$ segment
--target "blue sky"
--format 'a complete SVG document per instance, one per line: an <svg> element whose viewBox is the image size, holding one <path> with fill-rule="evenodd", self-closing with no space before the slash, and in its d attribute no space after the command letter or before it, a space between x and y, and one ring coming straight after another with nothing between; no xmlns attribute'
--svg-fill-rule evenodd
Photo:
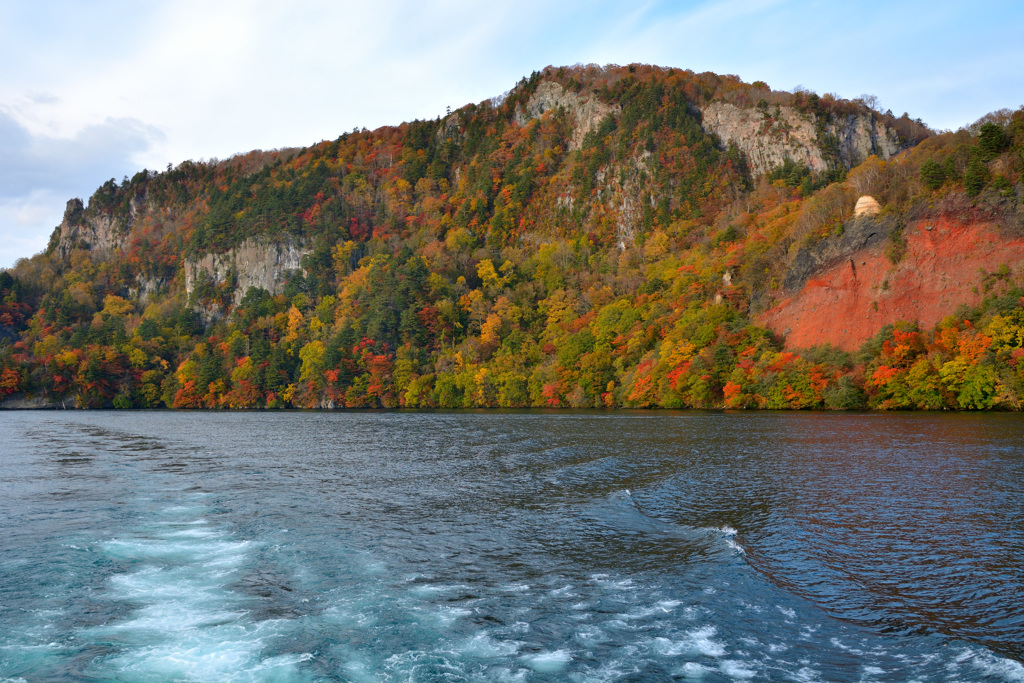
<svg viewBox="0 0 1024 683"><path fill-rule="evenodd" d="M997 108L1024 106L1024 3L1009 0L852 2L752 0L627 3L523 0L485 3L474 0L344 2L340 0L168 0L143 3L108 0L6 0L0 8L0 267L42 250L69 197L87 198L103 181L189 159L223 158L246 150L306 145L354 129L435 117L446 110L503 93L523 76L548 65L640 62L738 75L746 81L765 80L775 89L807 88L852 98L868 92L898 115L905 111L938 129L956 129Z"/></svg>

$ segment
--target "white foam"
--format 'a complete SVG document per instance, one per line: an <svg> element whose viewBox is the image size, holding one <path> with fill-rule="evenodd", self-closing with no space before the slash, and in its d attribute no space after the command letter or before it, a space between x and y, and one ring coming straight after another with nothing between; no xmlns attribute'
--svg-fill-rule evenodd
<svg viewBox="0 0 1024 683"><path fill-rule="evenodd" d="M652 650L661 655L666 656L677 656L685 653L689 653L692 649L687 641L680 641L676 642L664 637L655 637L651 643Z"/></svg>
<svg viewBox="0 0 1024 683"><path fill-rule="evenodd" d="M249 668L260 647L258 643L217 639L213 640L193 638L135 649L107 660L107 669L123 680L224 680L238 677L238 673Z"/></svg>
<svg viewBox="0 0 1024 683"><path fill-rule="evenodd" d="M645 619L654 616L659 616L672 613L675 607L682 603L670 599L665 601L661 601L650 607L644 608L638 608L633 610L622 616L626 619Z"/></svg>
<svg viewBox="0 0 1024 683"><path fill-rule="evenodd" d="M377 618L374 610L370 606L365 609L360 609L360 605L332 605L322 612L322 618L327 622L333 625L349 627L366 627L371 626L376 622Z"/></svg>
<svg viewBox="0 0 1024 683"><path fill-rule="evenodd" d="M830 639L830 643L841 650L848 652L852 654L860 656L865 654L863 650L849 646L843 643L838 639L839 638L834 637Z"/></svg>
<svg viewBox="0 0 1024 683"><path fill-rule="evenodd" d="M622 653L625 657L621 660L613 659L596 668L586 668L583 672L575 673L567 677L571 681L582 683L610 683L614 681L620 681L631 674L638 674L640 669L632 658L635 648L625 647Z"/></svg>
<svg viewBox="0 0 1024 683"><path fill-rule="evenodd" d="M505 586L501 589L507 592L512 592L519 593L524 592L530 590L530 586L527 584L517 584Z"/></svg>
<svg viewBox="0 0 1024 683"><path fill-rule="evenodd" d="M112 557L137 561L132 571L109 578L108 595L137 607L128 617L88 630L91 636L114 640L125 646L121 652L93 661L89 673L97 677L133 680L235 680L240 679L279 680L296 678L301 664L314 656L309 653L293 653L261 658L267 643L286 634L292 626L288 620L251 621L246 606L248 598L229 589L255 544L231 539L225 532L202 524L178 524L149 527L145 537L112 539L101 546ZM163 512L170 515L197 514L202 508L178 505Z"/></svg>
<svg viewBox="0 0 1024 683"><path fill-rule="evenodd" d="M272 672L273 676L268 679L271 680L279 680L278 674L283 674L287 672L294 675L294 667L301 663L313 660L316 656L312 653L306 652L300 653L286 654L268 658L261 661L249 670L253 673L258 673L261 680L267 680L268 678L267 674ZM293 679L293 675L286 678ZM274 671L283 669L285 671Z"/></svg>
<svg viewBox="0 0 1024 683"><path fill-rule="evenodd" d="M503 683L517 683L528 680L530 673L530 669L518 669L514 671L509 668L499 668L488 671L489 676L492 680L499 681Z"/></svg>
<svg viewBox="0 0 1024 683"><path fill-rule="evenodd" d="M521 644L514 641L499 641L482 632L463 642L457 649L461 654L479 658L492 658L507 657L517 654Z"/></svg>
<svg viewBox="0 0 1024 683"><path fill-rule="evenodd" d="M633 579L611 580L607 579L605 575L594 575L594 581L606 589L621 591L635 590L637 587Z"/></svg>
<svg viewBox="0 0 1024 683"><path fill-rule="evenodd" d="M712 670L700 664L692 662L688 662L681 667L676 673L675 675L690 679L701 679Z"/></svg>
<svg viewBox="0 0 1024 683"><path fill-rule="evenodd" d="M756 670L748 667L752 665L736 660L723 660L720 665L722 673L734 679L747 679L754 678L757 674Z"/></svg>
<svg viewBox="0 0 1024 683"><path fill-rule="evenodd" d="M410 590L415 595L425 597L446 593L454 590L467 588L462 585L456 585L446 586L430 584L420 584Z"/></svg>
<svg viewBox="0 0 1024 683"><path fill-rule="evenodd" d="M718 658L726 655L726 647L714 638L718 630L713 626L706 626L687 633L684 639L675 641L662 637L654 638L650 645L654 651L664 656L699 655Z"/></svg>
<svg viewBox="0 0 1024 683"><path fill-rule="evenodd" d="M803 640L809 640L813 638L815 633L818 631L819 626L809 626L805 624L801 628L800 638Z"/></svg>
<svg viewBox="0 0 1024 683"><path fill-rule="evenodd" d="M804 666L793 674L793 680L797 683L817 683L821 680L819 672L809 667Z"/></svg>
<svg viewBox="0 0 1024 683"><path fill-rule="evenodd" d="M722 643L713 639L713 636L717 633L717 629L713 626L709 626L688 632L687 636L693 647L702 654L712 657L722 657L725 653L725 648Z"/></svg>
<svg viewBox="0 0 1024 683"><path fill-rule="evenodd" d="M107 553L119 558L145 560L158 560L167 562L208 563L212 565L235 565L245 559L250 543L246 541L237 542L231 541L178 541L163 539L127 539L109 541L103 544Z"/></svg>
<svg viewBox="0 0 1024 683"><path fill-rule="evenodd" d="M588 647L603 642L607 639L607 635L600 629L594 626L586 626L578 631L575 638Z"/></svg>
<svg viewBox="0 0 1024 683"><path fill-rule="evenodd" d="M195 526L189 528L165 532L160 535L164 538L208 538L220 535L216 531L206 528L198 528Z"/></svg>
<svg viewBox="0 0 1024 683"><path fill-rule="evenodd" d="M364 572L368 574L381 574L387 572L387 564L382 561L377 561L371 560L365 562L361 565Z"/></svg>
<svg viewBox="0 0 1024 683"><path fill-rule="evenodd" d="M986 676L991 677L997 677L1007 682L1018 683L1024 682L1024 664L1010 659L1000 657L988 651L980 651L967 649L957 659L960 663L969 662L975 668Z"/></svg>
<svg viewBox="0 0 1024 683"><path fill-rule="evenodd" d="M361 659L352 659L341 666L345 674L345 679L356 683L360 683L374 681L378 681L379 677L375 675L370 665Z"/></svg>
<svg viewBox="0 0 1024 683"><path fill-rule="evenodd" d="M194 603L210 601L219 601L223 599L219 593L220 583L211 579L216 577L198 575L190 568L186 570L179 569L171 570L155 567L144 567L136 572L114 576L109 580L114 591L120 597L136 601L147 601L177 599L188 600Z"/></svg>
<svg viewBox="0 0 1024 683"><path fill-rule="evenodd" d="M135 613L133 618L106 626L103 630L121 632L130 631L135 640L148 640L155 636L174 634L196 629L217 627L235 622L245 616L245 611L211 610L194 605L159 604L143 608Z"/></svg>
<svg viewBox="0 0 1024 683"><path fill-rule="evenodd" d="M564 669L567 664L572 660L572 654L567 650L562 649L554 651L541 653L524 657L523 660L530 668L539 673L556 673Z"/></svg>
<svg viewBox="0 0 1024 683"><path fill-rule="evenodd" d="M472 614L472 611L464 608L442 607L433 615L438 624L443 627L447 627L456 621Z"/></svg>
<svg viewBox="0 0 1024 683"><path fill-rule="evenodd" d="M207 510L202 506L196 505L191 506L177 505L165 508L157 514L170 515L181 514L188 515L201 514Z"/></svg>

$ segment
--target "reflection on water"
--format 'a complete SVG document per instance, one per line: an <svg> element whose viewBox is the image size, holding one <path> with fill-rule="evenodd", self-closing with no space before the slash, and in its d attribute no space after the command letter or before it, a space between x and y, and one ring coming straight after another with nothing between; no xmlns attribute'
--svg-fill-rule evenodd
<svg viewBox="0 0 1024 683"><path fill-rule="evenodd" d="M0 676L13 679L188 680L798 680L1024 680L1024 591L1022 587L1024 423L1019 416L636 413L60 413L0 414L0 544Z"/></svg>

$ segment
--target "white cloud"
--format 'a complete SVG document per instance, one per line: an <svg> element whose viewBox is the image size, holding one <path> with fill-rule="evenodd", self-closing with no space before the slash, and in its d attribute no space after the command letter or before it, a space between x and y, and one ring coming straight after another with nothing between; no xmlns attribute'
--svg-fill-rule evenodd
<svg viewBox="0 0 1024 683"><path fill-rule="evenodd" d="M159 130L133 119L109 119L100 124L86 126L71 138L62 138L33 134L9 113L0 109L0 199L23 197L42 189L53 192L80 192L85 188L93 188L117 172L134 173L137 154L142 153L155 141L162 139L163 135Z"/></svg>
<svg viewBox="0 0 1024 683"><path fill-rule="evenodd" d="M139 168L137 156L145 153L151 144L162 139L161 131L132 119L111 119L99 124L86 126L72 137L64 138L33 134L7 111L0 109L0 266L10 266L18 258L36 253L44 247L53 228L60 222L67 199L77 196L87 199L98 186L107 179L137 172Z"/></svg>
<svg viewBox="0 0 1024 683"><path fill-rule="evenodd" d="M66 203L55 193L45 190L36 190L24 196L12 198L0 198L0 266L9 266L19 259L42 251L46 246L53 228L60 223ZM49 232L41 227L51 226Z"/></svg>

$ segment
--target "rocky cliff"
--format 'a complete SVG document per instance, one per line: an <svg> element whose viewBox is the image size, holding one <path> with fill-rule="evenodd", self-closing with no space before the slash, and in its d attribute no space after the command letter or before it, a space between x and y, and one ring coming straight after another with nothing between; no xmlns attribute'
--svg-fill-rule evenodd
<svg viewBox="0 0 1024 683"><path fill-rule="evenodd" d="M860 252L883 243L898 226L897 220L891 216L877 217L866 214L845 222L842 235L834 236L822 240L811 246L797 249L790 262L783 281L785 291L794 292L800 289L813 275L838 263L847 261Z"/></svg>
<svg viewBox="0 0 1024 683"><path fill-rule="evenodd" d="M51 396L84 407L270 408L344 406L350 408L562 407L1022 409L1024 399L1024 109L970 131L934 135L913 119L873 113L861 102L775 91L728 76L643 65L587 66L546 69L523 79L504 96L432 119L347 133L288 155L255 154L222 162L192 162L102 185L88 202L72 201L48 251L0 275L0 396ZM251 287L281 294L240 304ZM851 355L810 348L825 344L861 352ZM750 180L782 164L770 182Z"/></svg>
<svg viewBox="0 0 1024 683"><path fill-rule="evenodd" d="M251 238L224 254L208 253L200 258L187 260L184 267L186 292L191 295L200 279L206 279L216 286L233 280L234 286L232 296L235 306L241 301L250 287L262 288L274 294L280 293L290 272L301 269L301 259L311 250L291 239L278 242L269 242Z"/></svg>
<svg viewBox="0 0 1024 683"><path fill-rule="evenodd" d="M310 251L293 238L279 241L251 238L222 254L208 253L198 258L185 259L182 263L186 293L191 295L200 279L217 286L230 281L234 287L232 297L235 304L239 303L250 286L265 289L274 294L281 292L288 273L301 268L301 259ZM74 249L87 250L95 260L110 259L127 247L133 236L132 228L146 213L158 210L149 206L143 194L130 200L128 215L119 219L110 213L97 212L91 215L84 209L82 200L77 198L68 201L64 217L51 238L51 251L59 260L66 261ZM128 293L143 302L167 287L170 281L169 277L149 277L140 273Z"/></svg>
<svg viewBox="0 0 1024 683"><path fill-rule="evenodd" d="M802 113L790 107L758 108L745 109L726 102L709 103L701 109L705 130L715 134L726 144L735 143L746 156L753 176L759 176L780 165L787 159L806 165L817 174L829 169L829 161L824 151L821 131L834 139L841 163L849 169L873 154L886 160L905 148L895 131L887 127L869 113L842 116L821 126L815 115Z"/></svg>
<svg viewBox="0 0 1024 683"><path fill-rule="evenodd" d="M862 219L852 222L845 238L797 254L787 276L787 291L782 301L760 316L758 321L786 337L786 348L798 349L827 343L844 350L855 350L887 324L901 320L916 321L927 330L963 305L976 306L987 293L1005 283L993 274L1017 272L1024 261L1024 238L1007 239L993 223L944 218L913 221L901 232L906 251L895 265L886 252L886 236L894 227L891 222Z"/></svg>
<svg viewBox="0 0 1024 683"><path fill-rule="evenodd" d="M80 248L90 250L98 257L108 256L122 247L129 231L110 214L87 215L81 199L75 198L68 201L63 219L51 238L51 248L59 258L66 259L74 248ZM140 209L140 203L133 200L130 207L134 216Z"/></svg>
<svg viewBox="0 0 1024 683"><path fill-rule="evenodd" d="M519 126L525 125L531 118L540 117L543 113L562 107L574 121L573 134L570 144L570 150L579 149L587 133L596 128L601 121L609 114L617 114L622 110L619 106L602 103L594 94L578 94L553 81L544 81L537 88L528 101L525 109L516 110L516 121Z"/></svg>

